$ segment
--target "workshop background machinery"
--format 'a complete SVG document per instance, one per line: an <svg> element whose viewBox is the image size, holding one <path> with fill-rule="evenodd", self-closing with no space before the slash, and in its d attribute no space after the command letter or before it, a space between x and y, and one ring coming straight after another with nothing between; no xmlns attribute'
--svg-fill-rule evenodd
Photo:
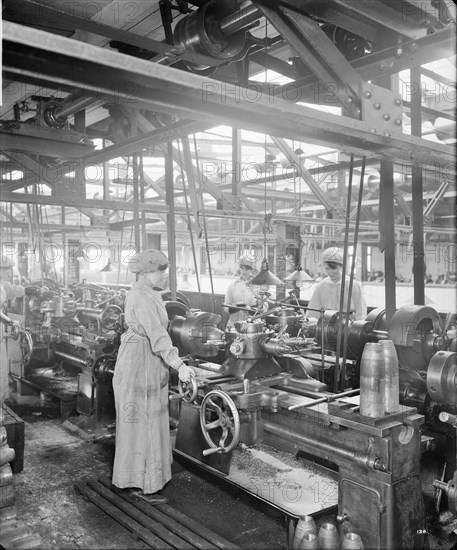
<svg viewBox="0 0 457 550"><path fill-rule="evenodd" d="M17 326L18 333L8 340L8 351L10 359L10 372L18 387L18 393L27 393L26 388L50 394L67 402L66 416L71 413L70 406L79 413L88 414L96 413L97 417L103 417L103 411L97 407L97 386L94 367L101 355L113 355L118 348L117 339L123 311L122 293L99 288L90 290L87 287L77 299L73 290L36 284L26 286L25 297L16 302L13 313L7 313ZM108 413L112 415L113 404L112 397Z"/></svg>
<svg viewBox="0 0 457 550"><path fill-rule="evenodd" d="M355 327L329 311L314 328L302 326L299 314L280 310L223 334L198 325L193 333L193 317L185 313L172 327L183 354L209 355L225 353L224 361L200 380L204 386L190 389L195 413L183 416L179 436L202 434L195 460L228 460L239 436L253 448L260 441L334 462L339 468L339 518L342 525L361 530L366 546L423 545L424 529L418 480L420 450L446 447L444 475L434 476L452 502L455 436L453 425L441 422L440 415L452 413L455 402L455 360L431 311L404 310L397 328L411 322L412 330L391 330L397 311L396 288L399 246L411 253L413 303L425 308L425 256L431 243L438 248L454 244L455 141L454 85L443 72L455 50L455 6L447 0L393 2L385 0L280 1L228 2L99 2L93 15L84 3L64 3L65 10L32 0L2 1L5 101L0 113L2 214L8 230L2 230L2 243L11 243L14 256L27 235L32 248L58 236L65 248L64 280L79 279L78 266L67 253L68 242L102 241L111 254L148 247L152 235L158 248L166 242L171 274L171 299L176 299L176 251L190 238L205 239L202 248L211 274L211 235L224 243L235 234L237 251L264 234L264 255L277 270L284 258L276 250L277 243L269 230L294 223L307 250L321 251L328 240L359 237L368 268L368 249L380 251L385 281L385 314ZM56 292L20 312L24 319L35 310L49 325L44 330L27 327L20 339L14 323L8 344L23 342L11 364L19 369L25 357L59 360L65 369L76 368L89 395L96 371L108 388L115 350L105 353L101 339L115 334L101 328L104 307L91 302L76 320L72 295ZM401 369L403 416L364 421L347 391L355 391L361 354L367 344L387 337L395 342ZM198 137L212 139L210 130L223 124L230 127L231 147L221 163L219 143L198 147ZM246 180L242 171L255 132L258 172ZM358 201L349 192L353 173L366 168L367 186L360 177ZM160 175L147 173L143 161L160 156ZM204 161L219 163L213 174L204 173ZM121 248L112 250L109 239L116 233ZM80 409L90 412L92 400L84 398ZM277 83L271 71L286 77L286 84ZM133 235L126 241L122 231L130 225ZM200 267L193 249L195 272ZM94 166L100 177L91 180ZM420 433L419 423L431 433ZM120 167L110 175L114 162Z"/></svg>
<svg viewBox="0 0 457 550"><path fill-rule="evenodd" d="M366 545L371 548L405 548L425 546L425 519L419 475L421 454L434 449L441 463L445 462L452 505L456 449L454 427L441 423L437 414L450 414L456 410L457 374L456 354L444 350L449 343L442 337L443 329L439 317L431 308L412 306L400 308L392 320L390 330L381 330L382 312L376 312L366 321L353 323L347 327L352 355L357 358L354 368L359 371L360 357L353 349L363 350L366 341L393 338L401 326L409 331L405 341L394 337L400 364L402 390L400 411L374 419L361 415L354 397L361 392L353 387L333 394L319 378L336 358L331 353L335 340L331 328L335 312L324 312L323 330L317 339L290 337L282 325L280 336L265 321L282 320L287 314L292 328L299 320L286 305L239 323L224 334L213 323L215 315L202 313L202 318L184 310L171 318L169 330L173 340L181 349L199 355L214 356L216 347L226 347L226 359L221 366L197 361L194 366L212 372L206 375L200 371L195 384L172 396L173 400L183 398L175 451L211 469L218 469L230 475L230 454L240 443L249 446L263 443L295 455L300 451L309 456L333 463L338 471L338 515L342 532L358 532ZM417 392L428 385L427 399L412 406L405 397L405 378ZM410 372L416 365L409 363L418 345L431 359L418 365L412 382ZM314 352L320 351L322 334L332 336L323 342L327 356L323 369ZM414 497L404 500L406 494Z"/></svg>

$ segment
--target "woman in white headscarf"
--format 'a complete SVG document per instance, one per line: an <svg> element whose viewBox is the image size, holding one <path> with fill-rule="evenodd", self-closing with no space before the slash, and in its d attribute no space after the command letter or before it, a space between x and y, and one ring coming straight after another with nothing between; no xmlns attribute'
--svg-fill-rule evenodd
<svg viewBox="0 0 457 550"><path fill-rule="evenodd" d="M112 483L119 488L138 488L137 496L152 504L164 503L167 499L158 493L171 478L172 453L169 430L168 389L169 367L178 371L179 378L184 382L189 382L194 373L180 358L167 332L168 316L160 292L154 291L153 287L163 287L167 277L168 259L160 250L146 250L135 255L129 263L130 271L140 276L126 297L125 308L125 323L127 330L122 337L114 372L113 385L116 407L116 444Z"/></svg>
<svg viewBox="0 0 457 550"><path fill-rule="evenodd" d="M344 260L344 254L341 248L332 246L323 251L323 259L324 267L327 277L317 284L308 305L307 316L316 318L320 316L319 309L340 311L340 299L342 283L342 272ZM349 284L350 278L346 275L344 289L344 298L343 311L353 312L352 314L354 319L359 320L365 319L367 315L367 308L360 284L353 279L351 302L348 306Z"/></svg>
<svg viewBox="0 0 457 550"><path fill-rule="evenodd" d="M228 308L230 316L227 322L227 328L233 327L237 321L242 321L253 314L248 311L238 309L237 307L249 308L256 305L257 301L253 291L247 284L252 277L255 264L251 259L246 256L241 256L239 260L239 269L240 273L238 277L229 284L225 293L224 306Z"/></svg>

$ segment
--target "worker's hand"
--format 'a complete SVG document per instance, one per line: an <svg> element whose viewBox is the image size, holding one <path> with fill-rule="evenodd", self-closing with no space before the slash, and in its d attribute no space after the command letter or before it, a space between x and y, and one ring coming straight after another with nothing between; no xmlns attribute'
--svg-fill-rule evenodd
<svg viewBox="0 0 457 550"><path fill-rule="evenodd" d="M181 381L185 383L186 383L190 382L191 378L191 377L195 377L195 373L193 369L182 363L180 367L178 369L178 376Z"/></svg>

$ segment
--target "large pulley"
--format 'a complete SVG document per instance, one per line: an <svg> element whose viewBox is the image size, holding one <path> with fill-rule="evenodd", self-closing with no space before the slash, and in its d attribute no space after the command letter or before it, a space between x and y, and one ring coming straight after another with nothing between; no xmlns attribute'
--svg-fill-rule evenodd
<svg viewBox="0 0 457 550"><path fill-rule="evenodd" d="M338 334L340 319L341 317L342 329L343 331L347 330L348 324L348 316L344 314L340 317L340 312L332 310L326 310L319 319L316 326L316 334L315 338L320 346L323 340L325 348L336 351L338 338ZM343 339L341 339L340 352L342 352Z"/></svg>
<svg viewBox="0 0 457 550"><path fill-rule="evenodd" d="M239 441L240 435L240 420L239 413L234 402L228 394L220 390L212 390L205 395L202 401L200 413L200 423L203 435L210 448L202 452L205 456L214 453L228 453L236 447Z"/></svg>
<svg viewBox="0 0 457 550"><path fill-rule="evenodd" d="M191 305L189 300L186 295L181 292L178 291L176 294L176 302L183 304L189 309L190 309ZM159 290L159 291L164 302L172 301L172 292L169 290L161 290L163 289Z"/></svg>
<svg viewBox="0 0 457 550"><path fill-rule="evenodd" d="M440 403L457 403L457 353L446 351L439 351L432 357L427 370L427 389L433 401Z"/></svg>
<svg viewBox="0 0 457 550"><path fill-rule="evenodd" d="M243 55L246 40L244 31L240 30L236 32L224 32L228 30L223 19L234 13L229 3L214 0L205 4L184 18L180 19L176 25L174 32L175 47L211 56L220 63L234 60ZM210 67L193 63L187 65L195 71L204 71Z"/></svg>
<svg viewBox="0 0 457 550"><path fill-rule="evenodd" d="M382 308L374 308L367 316L364 320L357 320L352 323L348 331L347 345L348 351L348 357L361 357L364 347L367 342L376 342L387 337L386 310Z"/></svg>
<svg viewBox="0 0 457 550"><path fill-rule="evenodd" d="M396 347L399 363L401 366L420 371L425 371L436 350L435 343L436 337L442 333L442 323L439 314L432 308L428 306L408 305L410 306L404 306L394 314L389 325L388 338L393 341Z"/></svg>
<svg viewBox="0 0 457 550"><path fill-rule="evenodd" d="M29 330L25 330L20 333L20 346L22 357L21 359L24 366L27 366L30 362L33 352L34 346L32 334Z"/></svg>
<svg viewBox="0 0 457 550"><path fill-rule="evenodd" d="M170 306L165 305L170 319L169 332L171 338L174 343L182 353L188 353L202 357L208 357L216 355L219 351L218 344L221 338L221 332L217 327L221 321L221 317L213 313L199 311L197 312L186 311L184 316L179 314L179 308L176 307L176 302L172 302ZM177 313L172 317L171 312Z"/></svg>

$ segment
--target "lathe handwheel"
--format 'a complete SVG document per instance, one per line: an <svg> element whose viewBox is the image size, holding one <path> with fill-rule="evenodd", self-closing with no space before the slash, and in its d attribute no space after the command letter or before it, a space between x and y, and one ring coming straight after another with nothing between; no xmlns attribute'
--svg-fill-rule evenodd
<svg viewBox="0 0 457 550"><path fill-rule="evenodd" d="M179 393L183 396L182 399L187 402L190 403L194 402L198 394L198 387L197 382L194 376L191 375L190 382L184 383L179 379L178 385Z"/></svg>
<svg viewBox="0 0 457 550"><path fill-rule="evenodd" d="M411 305L400 308L393 316L389 325L388 336L395 344L400 365L418 371L425 371L435 351L434 346L435 339L442 331L440 316L434 309L428 306L423 306Z"/></svg>
<svg viewBox="0 0 457 550"><path fill-rule="evenodd" d="M20 333L20 345L22 356L22 362L24 366L28 365L31 359L34 347L33 340L32 336L30 331L26 330Z"/></svg>
<svg viewBox="0 0 457 550"><path fill-rule="evenodd" d="M16 321L13 321L11 325L11 327L10 332L12 339L16 341L20 336L21 332L20 328L21 329L20 323Z"/></svg>
<svg viewBox="0 0 457 550"><path fill-rule="evenodd" d="M212 390L206 394L202 401L200 413L200 421L202 432L206 441L211 448L219 448L219 453L227 453L234 449L238 444L240 435L240 420L238 411L235 404L228 394L220 390ZM221 435L219 440L214 441L209 432L216 431L215 436Z"/></svg>
<svg viewBox="0 0 457 550"><path fill-rule="evenodd" d="M426 384L427 382L427 389L433 401L440 403L457 403L457 353L451 352L440 351L433 356L428 366Z"/></svg>

